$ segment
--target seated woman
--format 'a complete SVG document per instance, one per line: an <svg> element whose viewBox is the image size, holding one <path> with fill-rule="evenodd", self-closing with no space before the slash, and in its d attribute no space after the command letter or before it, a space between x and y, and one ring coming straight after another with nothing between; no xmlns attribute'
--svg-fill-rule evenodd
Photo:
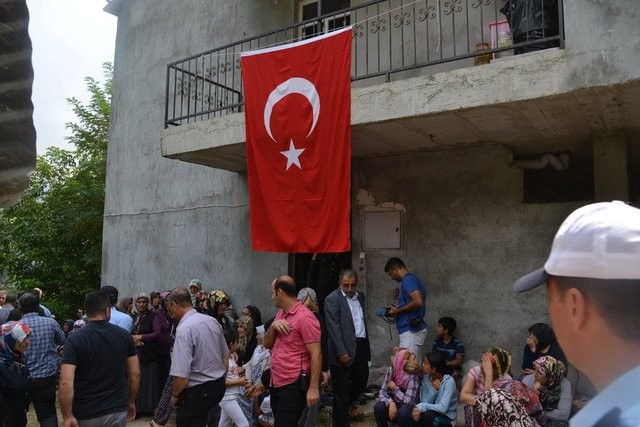
<svg viewBox="0 0 640 427"><path fill-rule="evenodd" d="M374 411L377 427L387 427L389 421L398 423L400 425L410 425L411 421L411 413L415 404L418 390L419 380L417 373L418 365L415 355L405 348L399 348L395 347L393 350L394 354L391 358L391 365L384 377L382 387L379 393L379 400L374 406Z"/></svg>
<svg viewBox="0 0 640 427"><path fill-rule="evenodd" d="M535 374L525 376L522 381L538 395L543 409L543 415L537 419L543 427L563 427L569 425L568 420L570 416L572 399L570 382L564 377L566 369L564 363L549 356L537 358L533 363Z"/></svg>
<svg viewBox="0 0 640 427"><path fill-rule="evenodd" d="M420 394L420 401L414 408L412 412L412 419L420 425L427 427L450 427L452 422L456 420L457 416L457 393L455 381L449 373L451 369L447 365L447 357L442 352L430 352L424 358L422 364L422 370L423 376ZM406 426L414 425L413 423L406 424Z"/></svg>
<svg viewBox="0 0 640 427"><path fill-rule="evenodd" d="M543 356L550 356L563 362L566 367L567 361L565 356L557 341L554 331L550 326L544 323L536 323L528 329L529 335L525 346L523 350L523 361L522 365L523 375L534 374L533 361Z"/></svg>
<svg viewBox="0 0 640 427"><path fill-rule="evenodd" d="M510 353L499 347L495 347L482 354L481 365L471 368L467 375L460 394L460 401L464 404L465 422L467 427L478 427L480 424L480 417L476 407L476 397L485 391L493 387L494 381L502 379L512 379L511 364L511 357Z"/></svg>
<svg viewBox="0 0 640 427"><path fill-rule="evenodd" d="M529 416L526 411L517 399L507 390L500 388L490 388L477 396L476 401L477 412L483 426L488 427L537 427L537 424Z"/></svg>

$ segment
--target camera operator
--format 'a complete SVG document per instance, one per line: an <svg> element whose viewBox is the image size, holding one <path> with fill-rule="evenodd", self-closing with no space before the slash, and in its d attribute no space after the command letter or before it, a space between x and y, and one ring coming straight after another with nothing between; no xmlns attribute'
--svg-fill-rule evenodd
<svg viewBox="0 0 640 427"><path fill-rule="evenodd" d="M420 279L416 276L408 271L403 261L398 258L392 257L386 263L384 270L390 277L393 280L400 283L400 288L395 290L398 300L397 305L392 305L388 307L388 316L396 316L396 324L399 336L399 346L408 349L415 354L418 360L421 360L422 355L421 350L426 337L426 323L424 319L426 310L425 304L426 300L426 288Z"/></svg>

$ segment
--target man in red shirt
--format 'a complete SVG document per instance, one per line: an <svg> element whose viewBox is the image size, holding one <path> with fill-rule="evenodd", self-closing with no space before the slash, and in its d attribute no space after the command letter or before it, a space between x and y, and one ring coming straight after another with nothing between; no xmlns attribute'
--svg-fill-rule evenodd
<svg viewBox="0 0 640 427"><path fill-rule="evenodd" d="M314 314L296 299L297 291L293 278L282 274L271 283L271 297L276 307L280 308L273 322L265 333L263 345L272 350L271 369L271 405L275 420L274 427L288 427L297 425L305 406L312 406L319 402L319 387L321 367L321 332L319 323Z"/></svg>

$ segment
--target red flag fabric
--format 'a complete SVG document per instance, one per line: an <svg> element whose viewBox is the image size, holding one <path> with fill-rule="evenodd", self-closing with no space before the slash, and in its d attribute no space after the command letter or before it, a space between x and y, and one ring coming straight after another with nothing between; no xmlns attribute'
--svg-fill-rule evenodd
<svg viewBox="0 0 640 427"><path fill-rule="evenodd" d="M350 250L350 188L351 136L350 123L351 93L350 83L351 67L351 27L290 45L241 54L241 65L245 99L247 165L250 206L252 249L277 252L344 252Z"/></svg>

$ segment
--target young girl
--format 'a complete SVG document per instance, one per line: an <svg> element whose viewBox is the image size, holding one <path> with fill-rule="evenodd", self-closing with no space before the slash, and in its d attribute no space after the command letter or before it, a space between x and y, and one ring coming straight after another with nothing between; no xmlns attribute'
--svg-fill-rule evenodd
<svg viewBox="0 0 640 427"><path fill-rule="evenodd" d="M452 422L457 419L457 393L455 381L452 376L448 374L447 359L443 353L437 352L431 352L426 355L422 363L422 371L424 375L422 381L420 396L420 401L414 408L412 412L413 421L418 422L426 427L450 427Z"/></svg>
<svg viewBox="0 0 640 427"><path fill-rule="evenodd" d="M379 393L379 400L374 406L374 411L377 427L386 427L389 421L403 425L410 422L412 408L415 404L419 383L418 375L415 373L419 369L416 357L412 352L404 348L393 348L394 354L391 359L391 365L384 378L382 387Z"/></svg>
<svg viewBox="0 0 640 427"><path fill-rule="evenodd" d="M229 365L225 380L226 390L224 396L219 404L221 410L221 414L218 427L225 427L230 419L237 427L249 427L249 423L242 410L239 404L239 398L244 394L246 386L250 385L248 381L245 377L241 377L238 373L237 357L238 337L236 330L227 328L224 332L225 340L230 349Z"/></svg>
<svg viewBox="0 0 640 427"><path fill-rule="evenodd" d="M480 426L480 415L476 408L476 398L485 391L493 387L494 381L505 379L512 380L511 365L511 357L510 353L499 347L495 347L483 353L481 365L470 369L463 385L460 395L460 399L464 405L465 419L465 423L467 427L476 427Z"/></svg>

